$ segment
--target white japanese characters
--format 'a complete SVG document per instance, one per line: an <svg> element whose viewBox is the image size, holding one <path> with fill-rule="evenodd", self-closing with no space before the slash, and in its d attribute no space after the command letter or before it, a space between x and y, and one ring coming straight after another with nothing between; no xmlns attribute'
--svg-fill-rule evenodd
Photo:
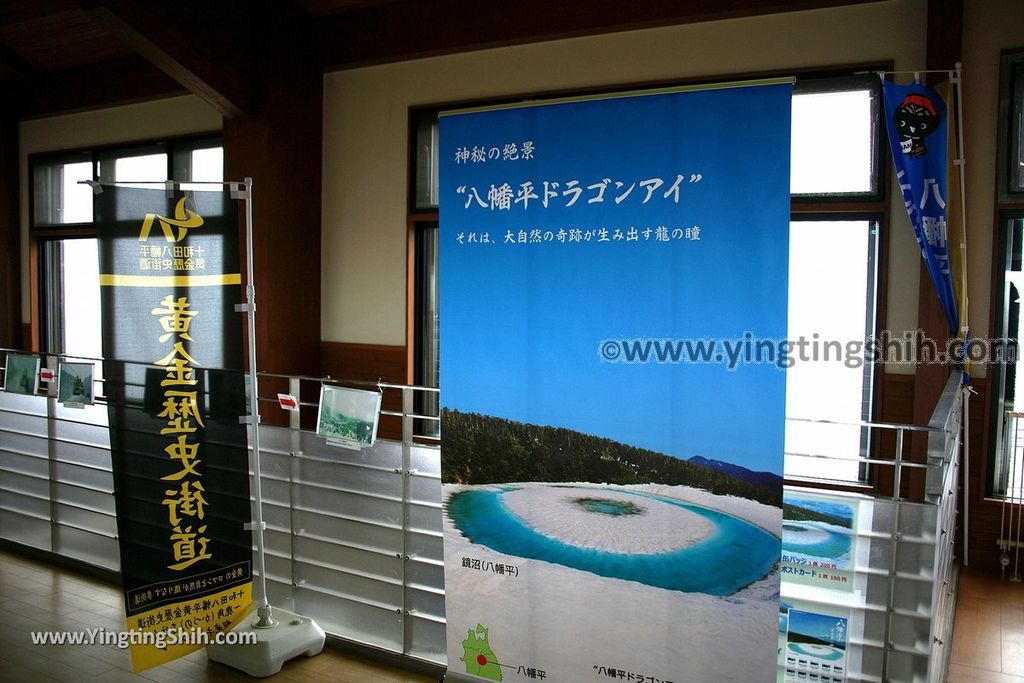
<svg viewBox="0 0 1024 683"><path fill-rule="evenodd" d="M612 202L618 206L632 196L642 205L647 204L654 198L679 204L681 185L698 183L704 178L702 173L679 174L671 182L659 177L652 177L641 180L626 181L603 178L584 186L578 178L562 182L544 180L539 185L530 180L520 183L515 188L508 182L493 184L482 194L475 186L459 185L455 193L465 197L463 209L477 208L495 211L508 211L514 208L527 209L539 203L545 209L552 207L568 208L574 206L585 196L582 205Z"/></svg>

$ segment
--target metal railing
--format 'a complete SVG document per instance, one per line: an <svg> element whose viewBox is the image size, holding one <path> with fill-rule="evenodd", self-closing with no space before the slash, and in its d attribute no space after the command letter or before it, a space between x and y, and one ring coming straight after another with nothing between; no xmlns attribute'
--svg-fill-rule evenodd
<svg viewBox="0 0 1024 683"><path fill-rule="evenodd" d="M1001 495L1000 533L997 541L1000 553L1000 564L1003 575L1016 583L1024 580L1021 568L1020 548L1024 543L1024 481L1024 413L1010 410L1003 414L1002 436L999 457L996 464L994 487L996 493Z"/></svg>
<svg viewBox="0 0 1024 683"><path fill-rule="evenodd" d="M790 419L794 423L812 423L845 427L858 426L865 432L871 449L858 459L838 458L822 453L786 453L787 457L853 461L874 469L873 486L865 486L861 494L826 493L839 501L856 501L872 510L874 518L870 529L858 532L867 551L858 555L855 579L865 598L850 608L865 623L864 637L850 642L863 651L861 671L848 671L847 680L876 681L924 681L942 683L946 675L956 587L955 539L962 433L962 400L959 371L950 376L928 425L871 422L851 423ZM882 635L878 641L872 637L874 631Z"/></svg>
<svg viewBox="0 0 1024 683"><path fill-rule="evenodd" d="M276 393L258 396L265 422L260 427L269 596L271 603L315 618L332 635L371 649L395 654L426 665L443 666L446 662L440 448L415 436L416 421L437 421L439 417L414 413L416 396L437 393L435 388L260 373L260 388L279 385L298 398L299 412L278 412ZM851 636L851 646L861 651L861 671L848 671L848 681L943 681L955 588L954 535L960 455L959 387L951 380L928 426L863 422L855 425L871 433L872 452L856 460L876 469L892 471L885 488L876 472L877 485L849 495L816 488L816 493L861 501L873 510L871 525L857 533L868 552L859 553L854 575L863 599L850 607L863 627L861 636ZM96 407L76 411L59 405L52 389L35 397L0 392L0 534L1 538L118 571L117 542L105 405L100 391ZM382 414L401 423L401 439L382 440L361 451L333 448L307 428L303 415L319 406L308 388L325 384L378 388L389 400ZM927 451L917 454L909 448L912 437L927 439ZM788 453L790 457L833 460L827 453ZM53 368L60 358L48 355L45 362Z"/></svg>

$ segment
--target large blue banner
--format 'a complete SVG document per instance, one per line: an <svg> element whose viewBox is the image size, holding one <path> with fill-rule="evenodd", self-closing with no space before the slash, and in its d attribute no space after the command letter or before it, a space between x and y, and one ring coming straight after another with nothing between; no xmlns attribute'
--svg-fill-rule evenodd
<svg viewBox="0 0 1024 683"><path fill-rule="evenodd" d="M441 118L441 357L442 455L449 674L453 679L589 681L771 681L776 669L785 395L791 86L776 82L728 88L667 92L447 114Z"/></svg>
<svg viewBox="0 0 1024 683"><path fill-rule="evenodd" d="M936 91L919 83L903 87L883 80L886 124L893 160L904 201L928 272L942 305L952 336L959 333L959 319L950 268L946 218L948 134L946 105Z"/></svg>

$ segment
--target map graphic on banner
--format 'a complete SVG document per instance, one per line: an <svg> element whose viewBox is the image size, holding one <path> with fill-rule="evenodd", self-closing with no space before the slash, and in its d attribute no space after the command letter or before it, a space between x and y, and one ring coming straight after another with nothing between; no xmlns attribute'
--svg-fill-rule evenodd
<svg viewBox="0 0 1024 683"><path fill-rule="evenodd" d="M241 327L232 306L241 300L237 207L228 190L169 192L160 184L158 189L106 185L94 200L99 249L105 379L127 631L135 632L131 653L134 670L144 670L204 647L200 639L233 628L247 613L252 603L251 534L242 527L251 520L246 427L238 419L245 414Z"/></svg>
<svg viewBox="0 0 1024 683"><path fill-rule="evenodd" d="M785 372L773 362L758 362L753 342L785 343L787 298L791 84L787 80L716 88L666 91L447 114L441 117L440 235L442 464L449 679L599 681L611 678L677 683L687 681L768 682L776 668L781 532ZM721 339L748 345L729 364Z"/></svg>

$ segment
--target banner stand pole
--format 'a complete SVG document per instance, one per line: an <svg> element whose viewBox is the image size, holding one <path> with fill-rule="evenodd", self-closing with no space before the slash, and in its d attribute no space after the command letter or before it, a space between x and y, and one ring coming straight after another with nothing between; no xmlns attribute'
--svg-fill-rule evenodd
<svg viewBox="0 0 1024 683"><path fill-rule="evenodd" d="M258 402L257 366L256 362L254 260L252 250L252 178L246 177L244 182L245 188L246 260L247 273L246 286L247 337L250 391L249 404L249 411L252 439L253 488L255 519L253 523L245 526L252 528L256 545L256 569L258 576L257 614L258 618L255 628L270 628L278 624L272 618L272 610L267 597L265 565L264 531L266 527L262 514L262 503L259 430L260 416Z"/></svg>
<svg viewBox="0 0 1024 683"><path fill-rule="evenodd" d="M255 644L249 644L241 637L235 645L207 645L207 653L210 660L220 662L256 677L270 676L280 671L284 662L300 655L313 656L322 652L326 638L325 632L314 620L283 610L277 610L278 620L274 620L267 593L264 536L266 525L262 514L258 390L257 380L254 269L252 203L252 177L246 177L243 182L244 191L236 194L233 189L232 196L245 201L246 259L246 303L236 305L236 311L247 313L249 380L250 384L249 415L240 417L240 421L251 426L254 507L255 519L244 527L253 531L256 548L255 561L258 578L256 582L257 620L245 620L234 629L235 634L251 631L255 634Z"/></svg>
<svg viewBox="0 0 1024 683"><path fill-rule="evenodd" d="M964 367L965 379L969 379L969 367L966 344L970 331L968 313L969 300L967 293L967 222L965 188L965 159L963 129L962 84L962 64L958 61L955 65L953 84L955 88L953 94L956 105L956 157L954 161L958 173L959 183L961 229L960 262L961 300L957 303L960 307L961 333L965 344L964 353ZM963 399L962 418L964 435L962 460L963 474L962 482L964 519L963 528L963 551L962 566L969 566L969 556L968 537L970 510L970 476L969 399L974 390L966 383L963 388Z"/></svg>

